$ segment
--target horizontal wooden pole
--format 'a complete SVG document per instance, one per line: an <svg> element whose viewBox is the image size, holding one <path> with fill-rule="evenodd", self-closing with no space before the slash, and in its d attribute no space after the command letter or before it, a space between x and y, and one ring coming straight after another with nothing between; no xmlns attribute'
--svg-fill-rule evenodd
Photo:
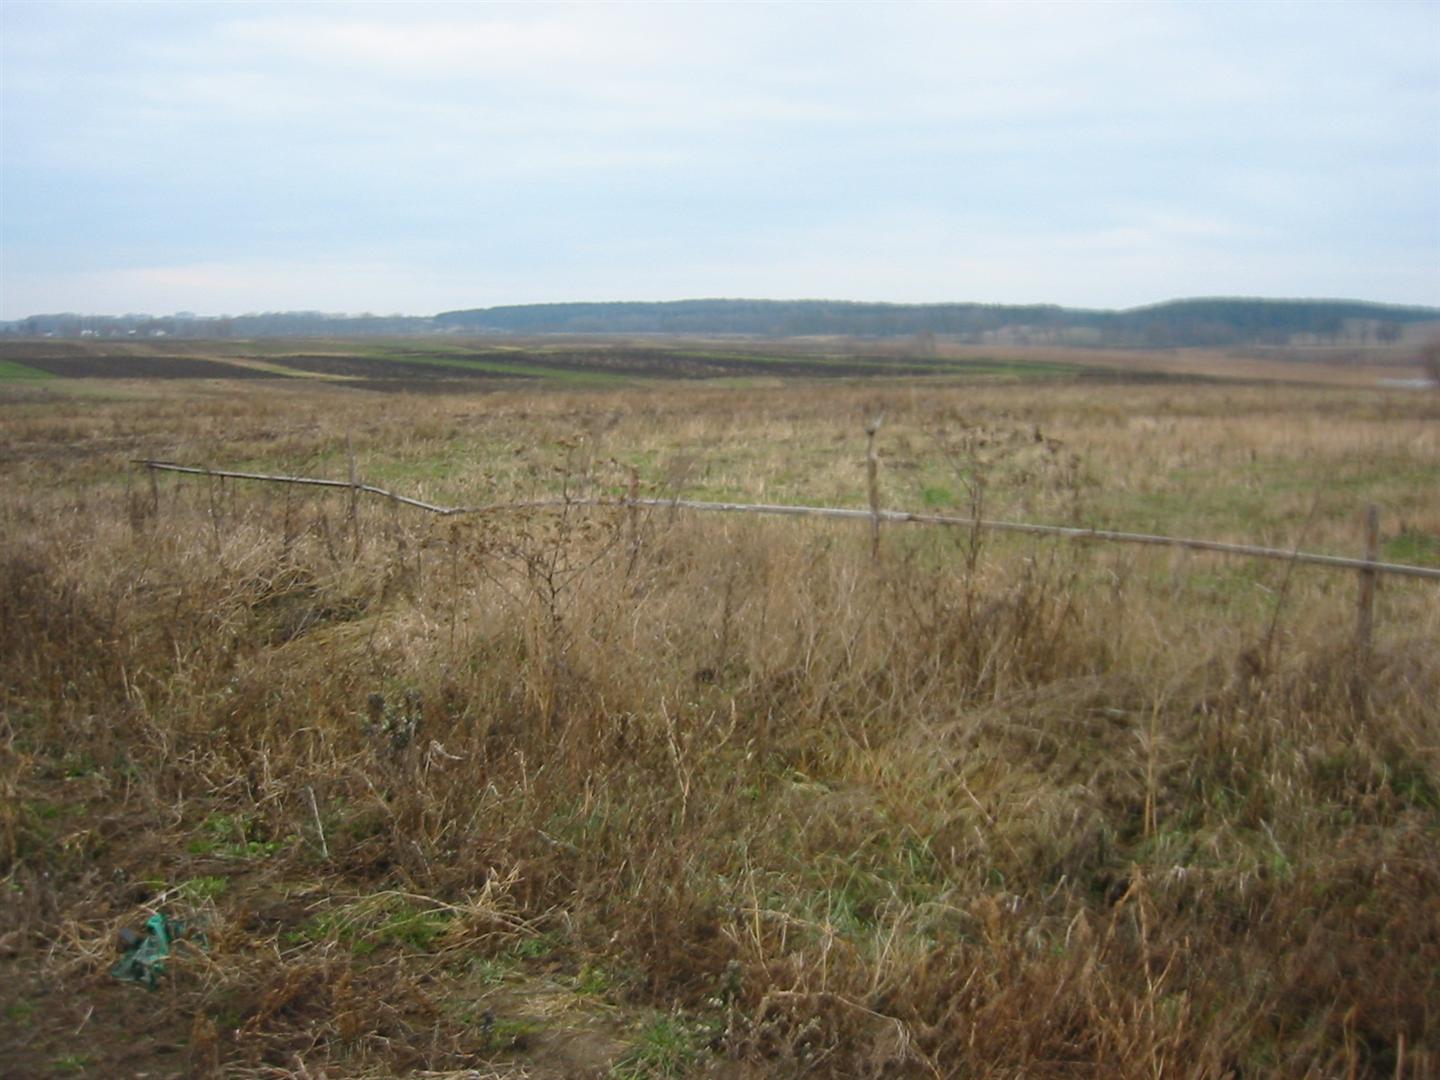
<svg viewBox="0 0 1440 1080"><path fill-rule="evenodd" d="M318 478L256 473L204 468L146 459L133 459L132 464L143 465L150 469L197 475L309 486L317 486L362 491L434 513L448 515L473 511L468 508L446 508L398 494L367 484Z"/></svg>
<svg viewBox="0 0 1440 1080"><path fill-rule="evenodd" d="M148 468L197 475L359 490L444 516L572 506L612 506L731 513L873 521L878 514L872 510L780 504L752 504L674 499L604 498L585 497L541 499L473 507L441 507L366 484L355 484L345 481L200 468L144 459L133 462ZM880 510L877 517L888 523L971 528L1082 540L1164 546L1299 563L1440 581L1440 569L1244 544L1101 529L1010 522L889 510Z"/></svg>

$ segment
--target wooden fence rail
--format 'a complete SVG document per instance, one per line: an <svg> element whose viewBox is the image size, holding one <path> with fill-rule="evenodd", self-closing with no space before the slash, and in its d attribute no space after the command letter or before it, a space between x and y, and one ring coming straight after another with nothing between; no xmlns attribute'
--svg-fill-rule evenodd
<svg viewBox="0 0 1440 1080"><path fill-rule="evenodd" d="M1100 529L1011 522L899 511L774 504L757 504L629 497L568 497L468 506L444 507L357 482L204 468L139 458L132 463L154 471L166 471L192 475L333 488L367 493L442 516L489 513L569 506L605 506L842 519L967 528L1098 541L1172 547L1322 566L1373 575L1384 574L1440 581L1440 569L1245 544Z"/></svg>

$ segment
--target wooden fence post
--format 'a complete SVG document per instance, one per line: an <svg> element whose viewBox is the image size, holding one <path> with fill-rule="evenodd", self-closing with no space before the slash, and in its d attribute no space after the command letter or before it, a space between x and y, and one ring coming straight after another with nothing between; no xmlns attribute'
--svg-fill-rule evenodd
<svg viewBox="0 0 1440 1080"><path fill-rule="evenodd" d="M347 516L347 522L351 535L351 561L358 560L360 549L360 535L358 529L358 500L359 490L356 461L351 434L347 429L346 436L346 449L348 466L349 496Z"/></svg>
<svg viewBox="0 0 1440 1080"><path fill-rule="evenodd" d="M878 559L879 553L881 514L878 478L878 456L875 444L878 431L883 420L882 412L866 424L867 441L867 471L868 493L871 515L871 550L872 560Z"/></svg>
<svg viewBox="0 0 1440 1080"><path fill-rule="evenodd" d="M1359 571L1359 586L1357 608L1357 648L1362 658L1368 657L1372 647L1374 599L1378 575L1375 569L1367 568ZM1374 563L1378 560L1379 544L1378 508L1372 504L1367 507L1365 522L1365 545L1363 557L1367 563Z"/></svg>
<svg viewBox="0 0 1440 1080"><path fill-rule="evenodd" d="M640 484L638 467L632 465L628 469L628 481L626 502L627 508L627 521L629 536L629 555L626 574L627 578L633 574L637 562L640 549L640 507L639 502Z"/></svg>
<svg viewBox="0 0 1440 1080"><path fill-rule="evenodd" d="M1368 567L1359 571L1359 586L1357 596L1356 655L1351 691L1353 705L1358 715L1364 717L1368 706L1368 689L1373 643L1374 603L1378 574L1374 568ZM1367 563L1374 564L1379 556L1379 521L1378 508L1372 503L1366 509L1364 558Z"/></svg>
<svg viewBox="0 0 1440 1080"><path fill-rule="evenodd" d="M348 517L353 530L357 512L358 493L356 461L350 432L346 432L346 447L348 467L349 493Z"/></svg>

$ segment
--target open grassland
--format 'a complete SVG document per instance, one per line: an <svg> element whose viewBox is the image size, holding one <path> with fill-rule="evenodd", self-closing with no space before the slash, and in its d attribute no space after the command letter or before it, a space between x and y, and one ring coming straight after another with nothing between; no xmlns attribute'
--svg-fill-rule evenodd
<svg viewBox="0 0 1440 1080"><path fill-rule="evenodd" d="M1440 566L1440 395L1308 386L1108 381L1049 371L1043 379L770 379L762 385L497 383L492 391L378 395L329 379L110 381L85 398L19 380L0 393L0 958L0 1055L6 1075L441 1076L1425 1077L1440 1063L1440 588L1395 578L1381 586L1372 655L1354 650L1354 575L1208 556L893 526L872 560L866 528L850 524L575 508L442 519L341 493L143 474L132 457L346 478L449 504L627 491L632 468L645 495L865 506L865 421L882 413L880 487L885 506L1158 531L1357 555L1364 505L1379 505L1385 557ZM182 948L156 994L110 980L116 934L160 909L204 927L208 946ZM250 358L298 370L294 350Z"/></svg>

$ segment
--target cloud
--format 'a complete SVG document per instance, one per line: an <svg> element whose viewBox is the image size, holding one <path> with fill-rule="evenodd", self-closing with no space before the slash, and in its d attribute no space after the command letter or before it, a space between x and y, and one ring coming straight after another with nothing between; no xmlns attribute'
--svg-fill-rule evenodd
<svg viewBox="0 0 1440 1080"><path fill-rule="evenodd" d="M376 19L373 8L323 9L316 15L297 8L286 14L236 18L223 24L215 35L222 50L228 45L242 56L286 56L317 67L334 66L357 71L370 78L403 77L422 79L504 75L512 76L518 72L589 69L645 62L653 57L653 48L644 37L614 32L613 23L583 9L526 16L524 9L470 8L447 7L407 9Z"/></svg>
<svg viewBox="0 0 1440 1080"><path fill-rule="evenodd" d="M1188 291L1292 294L1322 279L1328 291L1389 299L1440 299L1440 76L1432 57L1440 10L1431 6L980 4L537 5L10 4L0 48L5 166L0 177L4 312L25 312L17 297L65 295L60 275L69 272L75 308L110 297L206 292L228 307L265 305L283 282L298 290L284 306L441 308L507 298L648 295L671 285L712 292L964 299L1002 286L1030 298L1147 300ZM396 300L375 297L389 273Z"/></svg>

